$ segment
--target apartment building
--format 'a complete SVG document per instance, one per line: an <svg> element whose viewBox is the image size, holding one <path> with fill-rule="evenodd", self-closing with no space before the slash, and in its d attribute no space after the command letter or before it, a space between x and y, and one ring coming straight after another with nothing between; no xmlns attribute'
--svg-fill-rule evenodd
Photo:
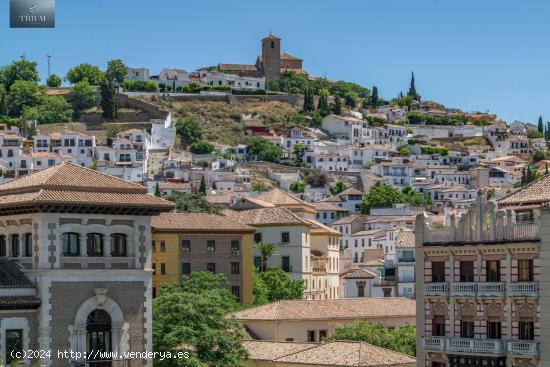
<svg viewBox="0 0 550 367"><path fill-rule="evenodd" d="M165 213L152 218L152 230L153 268L155 272L153 276L153 298L157 295L161 287L167 284L179 284L182 278L198 271L207 271L224 274L228 280L231 292L241 303L249 303L253 302L252 287L252 278L253 264L252 257L253 235L257 229L219 215L202 213Z"/></svg>
<svg viewBox="0 0 550 367"><path fill-rule="evenodd" d="M63 163L0 185L0 318L0 366L12 361L5 347L18 351L39 350L52 351L51 356L43 353L40 360L24 358L25 365L63 366L84 364L84 359L60 359L55 351L67 349L82 355L93 352L144 352L152 349L151 256L151 216L173 209L175 204L148 194L143 186L127 182L72 163ZM152 366L152 359L139 359L131 362L137 366ZM98 340L110 340L110 343L97 343Z"/></svg>
<svg viewBox="0 0 550 367"><path fill-rule="evenodd" d="M550 250L546 244L550 239L550 213L547 206L550 201L550 175L545 177L497 201L489 201L481 193L465 214L458 218L453 215L446 227L431 227L423 214L417 217L416 230L417 354L418 366L426 367L515 366L550 366L550 350L547 346L550 330L550 297L547 283L550 278Z"/></svg>

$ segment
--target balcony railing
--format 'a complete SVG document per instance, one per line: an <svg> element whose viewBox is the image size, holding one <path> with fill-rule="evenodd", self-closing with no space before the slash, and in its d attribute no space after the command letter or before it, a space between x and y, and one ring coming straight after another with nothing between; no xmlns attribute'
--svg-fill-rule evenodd
<svg viewBox="0 0 550 367"><path fill-rule="evenodd" d="M452 287L451 294L454 296L476 296L477 288L477 283L473 282L460 282L458 283L454 283Z"/></svg>
<svg viewBox="0 0 550 367"><path fill-rule="evenodd" d="M508 352L514 354L532 356L537 356L539 353L539 341L508 341Z"/></svg>
<svg viewBox="0 0 550 367"><path fill-rule="evenodd" d="M435 283L425 283L424 286L424 291L425 295L432 296L448 296L449 292L449 286L447 282L439 282Z"/></svg>
<svg viewBox="0 0 550 367"><path fill-rule="evenodd" d="M444 350L445 348L445 344L446 338L444 337L424 337L423 340L423 345L426 350Z"/></svg>
<svg viewBox="0 0 550 367"><path fill-rule="evenodd" d="M514 282L510 284L509 295L511 297L537 297L538 293L538 282Z"/></svg>
<svg viewBox="0 0 550 367"><path fill-rule="evenodd" d="M505 353L504 341L500 340L480 339L460 338L448 338L447 341L446 350L454 352L481 353L500 354Z"/></svg>
<svg viewBox="0 0 550 367"><path fill-rule="evenodd" d="M496 297L504 297L505 293L505 282L481 282L477 284L477 296Z"/></svg>

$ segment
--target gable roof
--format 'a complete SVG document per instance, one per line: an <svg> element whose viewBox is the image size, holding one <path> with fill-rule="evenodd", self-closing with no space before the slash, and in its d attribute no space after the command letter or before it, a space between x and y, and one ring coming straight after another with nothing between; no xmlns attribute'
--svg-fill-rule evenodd
<svg viewBox="0 0 550 367"><path fill-rule="evenodd" d="M312 227L310 230L310 234L313 235L325 234L334 235L342 235L339 231L329 227L315 220L307 218L302 219L306 221L312 225Z"/></svg>
<svg viewBox="0 0 550 367"><path fill-rule="evenodd" d="M360 215L355 214L347 216L346 216L339 219L333 223L333 225L348 224L352 223L353 222L358 219L365 221L365 219Z"/></svg>
<svg viewBox="0 0 550 367"><path fill-rule="evenodd" d="M263 208L240 211L225 210L223 214L233 220L242 223L255 227L260 226L287 225L291 225L312 226L308 222L289 211L288 209L280 207L275 207L271 208Z"/></svg>
<svg viewBox="0 0 550 367"><path fill-rule="evenodd" d="M223 216L215 214L201 213L163 213L159 215L152 217L152 227L154 232L164 232L207 233L255 233L255 228L240 223Z"/></svg>
<svg viewBox="0 0 550 367"><path fill-rule="evenodd" d="M257 69L255 65L247 64L229 64L220 63L218 66L219 70L224 71L257 71Z"/></svg>
<svg viewBox="0 0 550 367"><path fill-rule="evenodd" d="M395 241L395 247L398 248L414 248L415 246L415 235L413 231L411 230L401 230L398 235Z"/></svg>
<svg viewBox="0 0 550 367"><path fill-rule="evenodd" d="M12 261L5 257L0 257L0 288L34 288L35 286L23 273L16 262Z"/></svg>
<svg viewBox="0 0 550 367"><path fill-rule="evenodd" d="M318 211L330 211L345 212L349 212L350 210L346 208L333 204L327 201L328 202L318 202L312 203L313 207Z"/></svg>
<svg viewBox="0 0 550 367"><path fill-rule="evenodd" d="M537 204L541 204L550 202L550 175L546 175L519 189L512 193L497 200L498 206L509 206L513 205L517 206L522 205Z"/></svg>
<svg viewBox="0 0 550 367"><path fill-rule="evenodd" d="M277 206L304 206L309 208L314 209L313 205L309 204L278 188L274 188L266 192L264 192L257 196L257 199L261 200L265 202L271 203Z"/></svg>
<svg viewBox="0 0 550 367"><path fill-rule="evenodd" d="M359 279L370 278L370 279L374 278L378 275L377 274L373 272L366 269L352 269L340 275L340 278L349 279Z"/></svg>
<svg viewBox="0 0 550 367"><path fill-rule="evenodd" d="M327 300L285 300L279 301L233 313L232 316L241 321L259 321L257 320L270 321L323 320L348 319L373 319L397 317L415 317L416 313L416 301L405 298L397 297L378 298L370 297L368 298L354 298Z"/></svg>

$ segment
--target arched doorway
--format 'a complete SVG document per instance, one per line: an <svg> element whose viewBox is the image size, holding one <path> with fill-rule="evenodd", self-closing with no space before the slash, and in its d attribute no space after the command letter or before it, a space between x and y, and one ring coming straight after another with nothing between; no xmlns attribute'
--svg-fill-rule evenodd
<svg viewBox="0 0 550 367"><path fill-rule="evenodd" d="M104 354L112 351L111 346L111 319L108 313L103 310L96 309L89 314L86 321L86 334L87 356L87 360L104 361L109 360L112 358ZM103 366L102 362L94 363L94 366ZM106 366L110 365L110 362L105 362Z"/></svg>

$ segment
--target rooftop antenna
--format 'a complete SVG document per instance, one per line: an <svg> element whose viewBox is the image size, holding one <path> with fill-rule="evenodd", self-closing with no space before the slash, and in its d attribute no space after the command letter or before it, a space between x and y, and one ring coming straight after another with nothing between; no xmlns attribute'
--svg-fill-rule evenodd
<svg viewBox="0 0 550 367"><path fill-rule="evenodd" d="M48 78L51 74L50 63L51 55L46 55L47 57L48 74Z"/></svg>

